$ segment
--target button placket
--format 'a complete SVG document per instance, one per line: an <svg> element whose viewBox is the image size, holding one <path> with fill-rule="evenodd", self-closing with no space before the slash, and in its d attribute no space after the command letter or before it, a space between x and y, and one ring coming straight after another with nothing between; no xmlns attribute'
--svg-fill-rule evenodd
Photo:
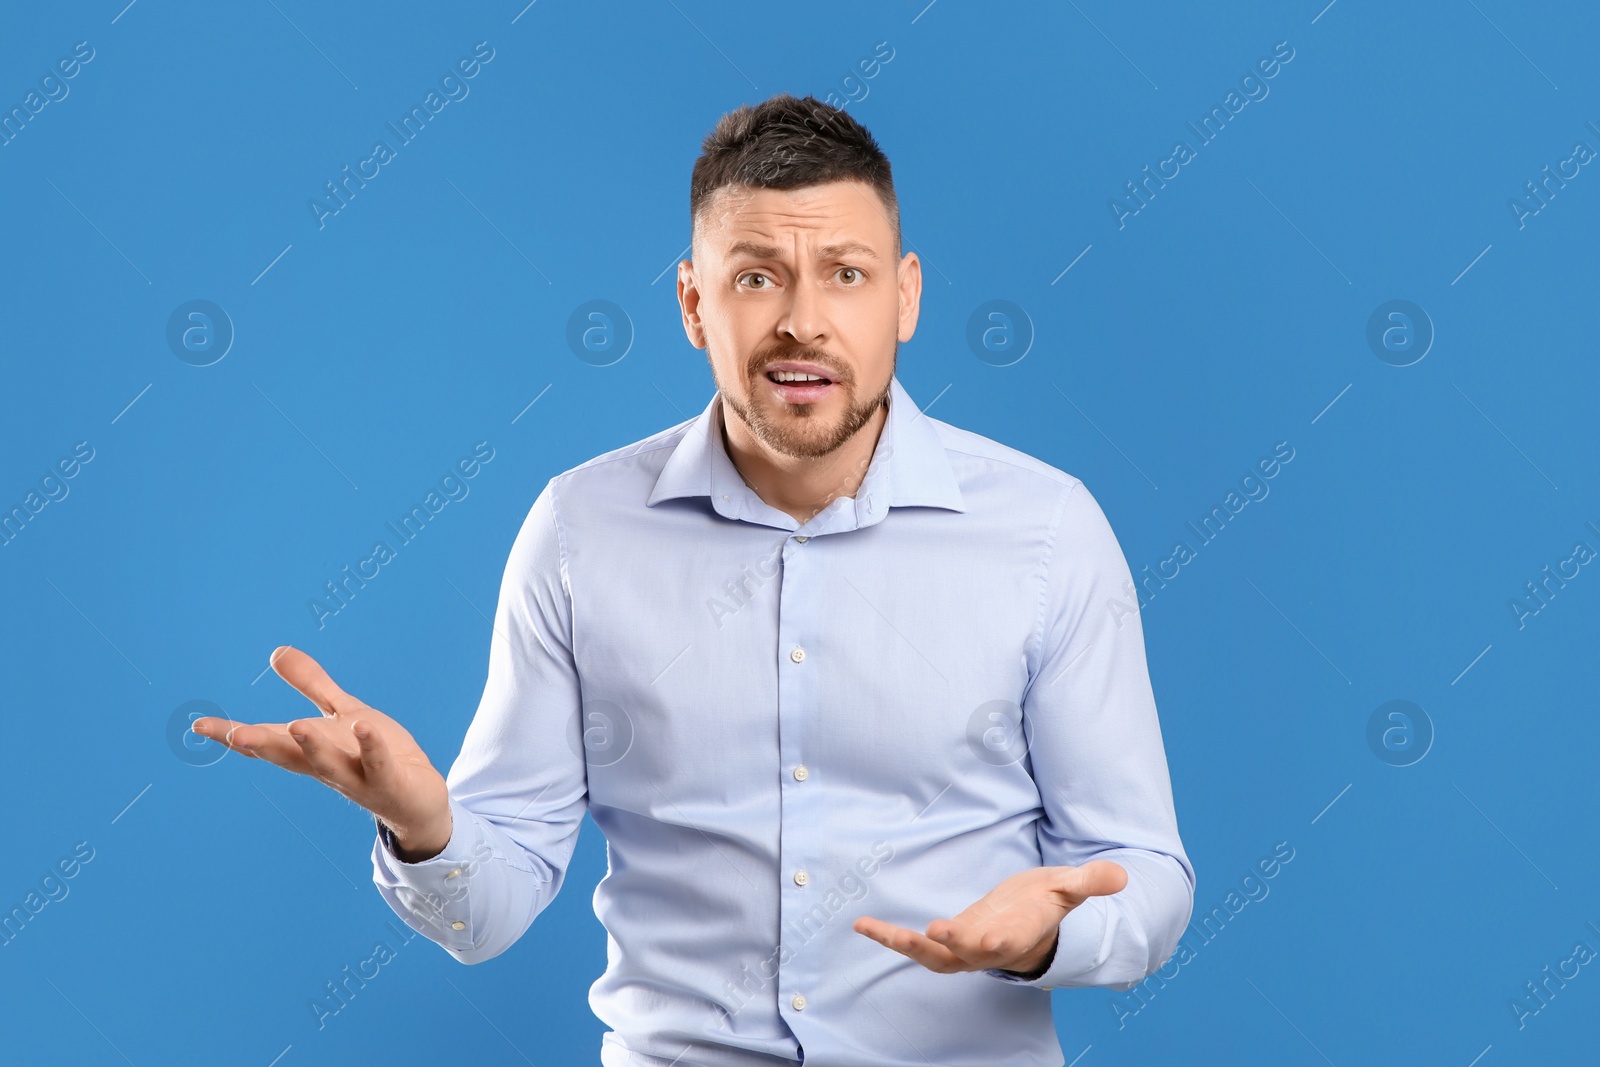
<svg viewBox="0 0 1600 1067"><path fill-rule="evenodd" d="M784 547L782 576L778 587L777 670L780 833L775 874L780 880L778 946L790 948L788 962L779 964L776 982L792 991L788 1006L798 1012L806 1005L805 995L793 991L808 988L820 979L821 960L805 954L802 930L806 909L815 905L811 866L818 856L816 834L821 822L817 786L806 783L811 771L802 760L808 750L807 740L817 714L819 667L825 663L814 656L821 610L813 567L817 555L802 546L808 535L794 535Z"/></svg>

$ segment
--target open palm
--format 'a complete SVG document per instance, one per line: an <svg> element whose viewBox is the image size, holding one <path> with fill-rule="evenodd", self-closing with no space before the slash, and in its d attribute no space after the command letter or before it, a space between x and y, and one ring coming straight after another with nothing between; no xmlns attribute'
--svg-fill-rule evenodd
<svg viewBox="0 0 1600 1067"><path fill-rule="evenodd" d="M409 849L441 851L451 836L447 784L411 735L399 722L341 689L315 659L291 646L281 646L272 653L271 665L278 674L320 709L321 716L280 723L249 724L221 718L199 718L191 729L242 754L318 780L379 817Z"/></svg>
<svg viewBox="0 0 1600 1067"><path fill-rule="evenodd" d="M1127 885L1127 871L1118 863L1098 859L1080 866L1036 867L1011 876L952 919L934 919L923 933L868 916L857 918L853 929L941 974L993 968L1027 973L1036 969L1054 948L1056 930L1064 917L1090 897L1117 893Z"/></svg>

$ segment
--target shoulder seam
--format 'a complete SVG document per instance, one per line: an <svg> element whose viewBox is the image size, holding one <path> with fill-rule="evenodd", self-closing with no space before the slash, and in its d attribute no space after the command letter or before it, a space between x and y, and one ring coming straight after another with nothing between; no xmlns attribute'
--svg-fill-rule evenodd
<svg viewBox="0 0 1600 1067"><path fill-rule="evenodd" d="M675 439L662 441L649 447L630 450L631 446L622 446L617 455L604 455L595 457L558 474L552 479L566 479L580 471L602 466L623 460L649 454L663 449L674 448L682 440L681 435ZM671 427L663 433L670 433L679 427Z"/></svg>
<svg viewBox="0 0 1600 1067"><path fill-rule="evenodd" d="M1036 463L1048 468L1059 477L1001 457L985 455L940 442L945 451L982 461L1000 464L1028 473L1036 475L1057 484L1082 483L1076 477L1039 459L1030 456Z"/></svg>
<svg viewBox="0 0 1600 1067"><path fill-rule="evenodd" d="M1084 484L1081 480L1074 479L1073 484L1064 487L1055 507L1040 564L1040 574L1038 615L1033 634L1029 642L1034 661L1042 665L1043 657L1043 643L1046 629L1050 584L1056 546L1067 504ZM1027 688L1031 691L1032 683L1031 679Z"/></svg>
<svg viewBox="0 0 1600 1067"><path fill-rule="evenodd" d="M550 494L552 523L557 535L558 549L558 565L562 585L570 605L572 598L569 576L567 543L564 529L560 519L559 490L557 484L559 476L550 479L547 487Z"/></svg>

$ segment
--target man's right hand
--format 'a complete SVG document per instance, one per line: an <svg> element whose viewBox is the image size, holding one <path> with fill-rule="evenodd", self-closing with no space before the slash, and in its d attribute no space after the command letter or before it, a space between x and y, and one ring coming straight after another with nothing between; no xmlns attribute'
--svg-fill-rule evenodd
<svg viewBox="0 0 1600 1067"><path fill-rule="evenodd" d="M322 716L283 723L245 724L226 719L199 718L192 725L193 731L244 755L265 760L290 771L315 778L376 815L392 831L398 857L407 863L435 857L450 841L452 824L446 781L400 723L342 690L310 655L289 646L281 646L273 652L270 663L281 677L321 709Z"/></svg>

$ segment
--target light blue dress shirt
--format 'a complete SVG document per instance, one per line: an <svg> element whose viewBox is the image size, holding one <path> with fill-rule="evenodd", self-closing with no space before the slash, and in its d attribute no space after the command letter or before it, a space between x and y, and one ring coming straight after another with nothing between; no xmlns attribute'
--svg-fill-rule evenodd
<svg viewBox="0 0 1600 1067"><path fill-rule="evenodd" d="M1048 989L1097 985L1126 989L1168 961L1191 914L1195 873L1180 842L1163 746L1127 564L1102 510L1081 481L1025 454L922 414L895 378L884 427L856 496L837 498L804 523L764 503L742 480L724 448L718 395L699 416L551 478L518 532L502 579L483 697L447 777L454 831L443 853L415 865L398 861L382 827L373 848L374 883L403 920L466 964L487 960L510 948L559 892L586 809L607 839L608 868L592 899L608 937L607 970L590 987L590 1006L608 1027L600 1052L604 1066L751 1067L786 1064L972 1067L1061 1067ZM1009 876L1041 865L1079 865L1099 857L1127 868L1127 888L1077 907L1062 922L1053 963L1032 982L995 970L939 974L851 929L863 913L920 931L935 918L955 916Z"/></svg>

